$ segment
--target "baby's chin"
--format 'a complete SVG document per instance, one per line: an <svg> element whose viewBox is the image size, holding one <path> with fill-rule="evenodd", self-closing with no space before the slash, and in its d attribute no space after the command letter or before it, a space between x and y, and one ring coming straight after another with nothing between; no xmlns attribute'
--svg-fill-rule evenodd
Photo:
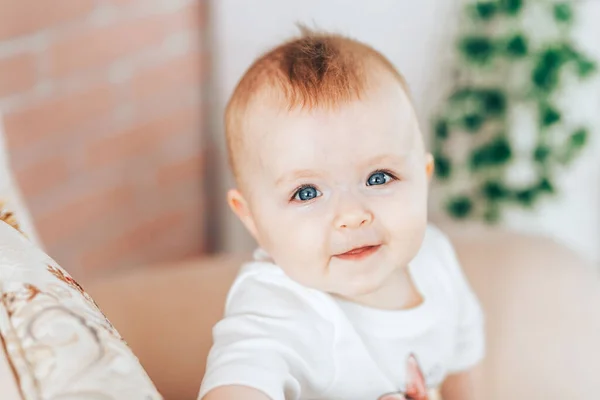
<svg viewBox="0 0 600 400"><path fill-rule="evenodd" d="M324 292L351 300L367 297L379 291L399 269L400 264L396 265L389 260L390 256L383 247L379 252L370 256L367 260L355 261L337 260L333 258L327 263L310 271L306 269L305 264L289 266L284 263L282 268L289 278L306 287ZM403 259L402 255L396 255L392 258L399 258Z"/></svg>
<svg viewBox="0 0 600 400"><path fill-rule="evenodd" d="M344 277L339 277L336 282L332 282L328 291L330 293L344 298L350 300L361 302L357 300L371 295L382 288L389 274L388 271L373 271L373 272Z"/></svg>
<svg viewBox="0 0 600 400"><path fill-rule="evenodd" d="M325 273L309 276L305 274L297 273L284 269L287 275L293 280L308 288L314 289L351 300L352 299L368 295L376 291L384 285L386 274L381 273L345 274L339 274L330 275Z"/></svg>

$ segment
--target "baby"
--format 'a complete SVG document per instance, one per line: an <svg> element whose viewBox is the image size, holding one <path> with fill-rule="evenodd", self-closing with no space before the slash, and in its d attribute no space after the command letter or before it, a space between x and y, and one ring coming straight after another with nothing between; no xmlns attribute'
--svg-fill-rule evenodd
<svg viewBox="0 0 600 400"><path fill-rule="evenodd" d="M385 57L367 45L336 35L306 32L301 37L278 46L255 61L238 84L227 107L225 118L228 150L238 189L228 192L229 205L259 244L254 261L243 266L227 297L224 317L213 329L214 342L198 398L208 400L231 399L257 400L322 399L366 400L389 399L432 400L440 388L443 399L472 399L472 372L485 353L482 311L462 272L447 237L427 222L428 185L433 169L433 158L426 151L405 81Z"/></svg>

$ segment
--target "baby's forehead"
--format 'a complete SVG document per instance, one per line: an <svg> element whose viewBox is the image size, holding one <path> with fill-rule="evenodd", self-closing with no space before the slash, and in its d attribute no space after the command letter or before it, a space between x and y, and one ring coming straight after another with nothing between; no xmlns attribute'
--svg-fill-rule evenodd
<svg viewBox="0 0 600 400"><path fill-rule="evenodd" d="M344 137L351 141L353 128L361 126L365 135L373 134L372 130L394 130L402 137L406 136L403 132L414 133L418 128L410 100L402 87L394 82L388 81L365 93L360 98L339 104L315 107L291 107L286 100L285 93L269 90L262 91L252 98L245 110L239 124L237 147L234 151L235 162L242 168L249 167L248 163L262 163L261 157L267 157L276 152L280 155L296 152L299 144L307 145L305 135L312 138L309 144L316 152L320 151L330 135L326 127L347 129L349 134ZM322 135L311 135L315 130Z"/></svg>
<svg viewBox="0 0 600 400"><path fill-rule="evenodd" d="M273 152L284 153L313 154L324 157L340 152L349 147L356 151L356 146L362 145L366 153L374 148L389 146L396 148L411 148L419 131L415 117L409 112L394 112L386 114L386 107L373 107L363 110L360 105L339 110L324 108L317 108L309 110L288 110L263 104L248 118L244 131L245 154L258 155L268 155Z"/></svg>
<svg viewBox="0 0 600 400"><path fill-rule="evenodd" d="M253 135L266 133L276 126L283 127L287 125L296 125L300 123L317 125L319 127L333 120L352 121L368 118L374 125L383 120L391 121L399 118L408 123L413 123L416 116L411 102L403 88L397 85L382 85L366 92L358 98L335 104L326 104L314 107L291 106L280 92L259 94L250 102L244 114L243 133Z"/></svg>

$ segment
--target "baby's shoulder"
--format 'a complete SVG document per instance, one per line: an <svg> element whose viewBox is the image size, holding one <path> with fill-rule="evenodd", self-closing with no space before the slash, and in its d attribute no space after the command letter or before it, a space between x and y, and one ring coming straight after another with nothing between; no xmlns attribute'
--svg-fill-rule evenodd
<svg viewBox="0 0 600 400"><path fill-rule="evenodd" d="M228 294L225 309L226 316L248 313L257 314L276 319L280 321L287 320L302 320L306 322L310 319L314 322L323 321L330 323L335 320L336 307L330 295L301 285L290 278L274 263L260 261L251 261L242 266Z"/></svg>
<svg viewBox="0 0 600 400"><path fill-rule="evenodd" d="M436 259L441 266L446 269L449 268L454 269L458 266L454 248L447 234L443 232L440 228L432 224L428 224L426 230L421 248L419 254L422 258Z"/></svg>
<svg viewBox="0 0 600 400"><path fill-rule="evenodd" d="M448 236L439 228L432 224L428 224L423 242L418 254L415 258L414 262L419 265L418 269L421 275L427 280L441 281L451 286L455 286L457 282L462 279L462 268L456 254L453 246Z"/></svg>
<svg viewBox="0 0 600 400"><path fill-rule="evenodd" d="M423 242L423 247L428 250L446 250L447 246L451 246L450 241L447 235L437 226L431 223L429 223L426 228L425 234Z"/></svg>
<svg viewBox="0 0 600 400"><path fill-rule="evenodd" d="M208 377L203 385L206 392L208 387L226 382L233 385L251 383L266 393L272 393L271 398L283 398L282 387L296 387L299 383L303 389L321 391L333 379L334 359L330 356L334 350L337 327L327 321L325 315L327 304L318 294L297 284L285 275L276 265L267 262L253 261L242 266L228 294L224 316L212 327L213 344L207 362Z"/></svg>

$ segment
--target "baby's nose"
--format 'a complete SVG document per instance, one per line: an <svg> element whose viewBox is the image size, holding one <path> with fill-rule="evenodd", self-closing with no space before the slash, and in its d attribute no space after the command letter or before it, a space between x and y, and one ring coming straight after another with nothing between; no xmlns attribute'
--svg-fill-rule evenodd
<svg viewBox="0 0 600 400"><path fill-rule="evenodd" d="M354 208L345 210L345 211L339 213L335 219L334 224L337 229L356 229L361 227L368 226L372 222L373 218L372 214L367 210L361 207L354 207Z"/></svg>

